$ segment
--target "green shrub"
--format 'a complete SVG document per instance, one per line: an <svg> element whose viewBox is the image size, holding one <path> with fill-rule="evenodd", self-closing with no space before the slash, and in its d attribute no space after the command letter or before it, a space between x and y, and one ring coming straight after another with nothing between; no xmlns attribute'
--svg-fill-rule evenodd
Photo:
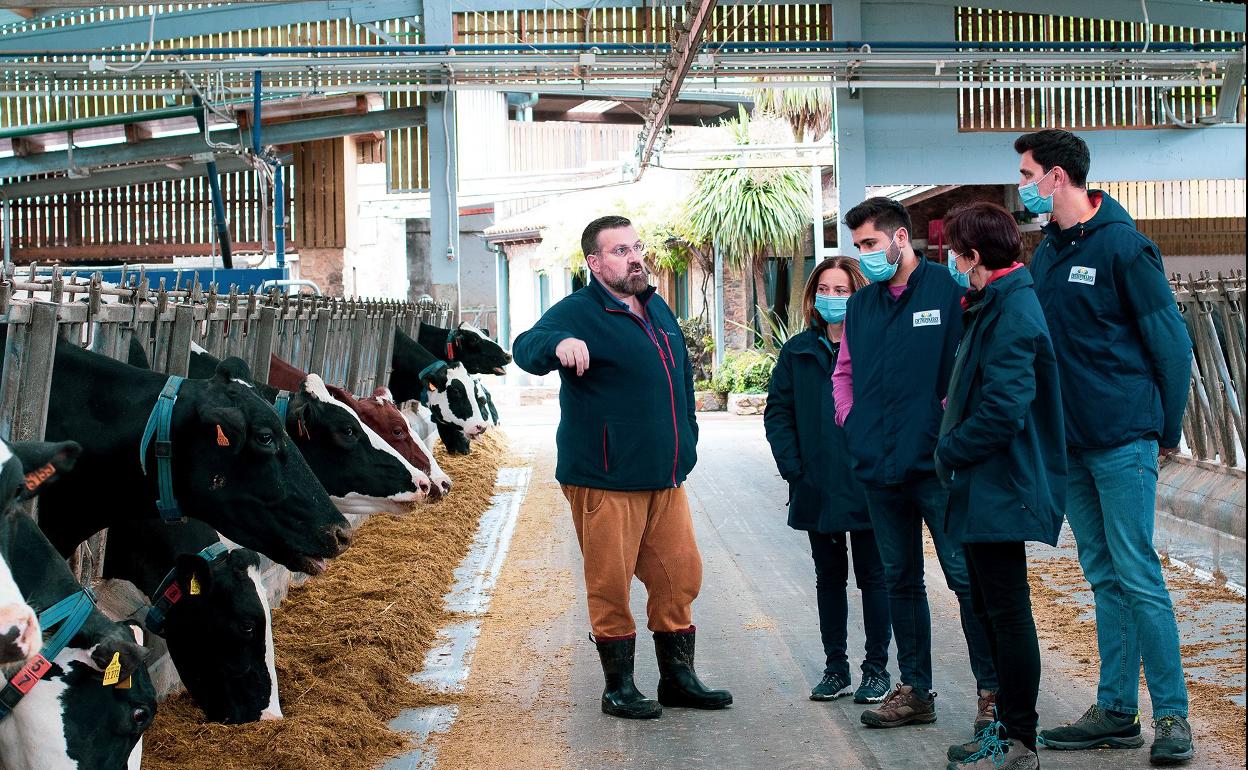
<svg viewBox="0 0 1248 770"><path fill-rule="evenodd" d="M762 350L732 351L726 355L723 364L710 381L711 388L719 392L753 394L767 393L771 374L776 360L774 355Z"/></svg>

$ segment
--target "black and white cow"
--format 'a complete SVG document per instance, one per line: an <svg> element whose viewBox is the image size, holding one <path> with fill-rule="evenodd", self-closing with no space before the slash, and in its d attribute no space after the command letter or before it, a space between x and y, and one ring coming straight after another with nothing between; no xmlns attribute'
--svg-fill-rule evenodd
<svg viewBox="0 0 1248 770"><path fill-rule="evenodd" d="M497 427L500 423L499 415L489 392L479 377L473 377L475 395L481 415L489 423L491 427Z"/></svg>
<svg viewBox="0 0 1248 770"><path fill-rule="evenodd" d="M443 362L430 351L401 332L396 330L389 387L397 403L421 398L422 394L427 397L427 404L438 427L438 432L448 452L455 454L469 454L471 440L477 438L489 429L489 423L482 415L477 402L474 383L464 364L456 361Z"/></svg>
<svg viewBox="0 0 1248 770"><path fill-rule="evenodd" d="M204 521L235 542L257 550L291 569L315 574L350 544L351 529L286 434L272 407L255 393L246 364L239 359L226 359L207 380L185 380L173 409L171 424L172 488L184 515ZM133 367L63 342L58 342L51 388L51 402L46 433L50 440L76 440L84 447L72 484L55 485L43 495L39 523L59 552L66 555L97 530L125 521L157 518L158 476L155 445L149 448L146 475L140 464L140 447L147 421L166 383L166 376Z"/></svg>
<svg viewBox="0 0 1248 770"><path fill-rule="evenodd" d="M143 632L136 625L113 622L93 607L83 624L47 665L42 679L33 685L8 716L0 721L0 766L8 770L120 770L139 767L141 736L156 712L155 692L144 663ZM34 521L21 513L9 512L0 519L3 540L13 555L10 564L15 580L32 606L41 612L81 590L66 563ZM115 657L119 665L118 680L123 686L104 686L104 672ZM54 458L69 456L63 451L68 443L44 447ZM67 464L53 460L53 472L60 473ZM25 467L28 473L48 466L32 464ZM44 474L38 483L50 480ZM6 676L21 676L10 671Z"/></svg>
<svg viewBox="0 0 1248 770"><path fill-rule="evenodd" d="M461 362L470 374L505 374L505 368L512 360L511 356L479 329L467 323L461 323L453 329L447 329L421 323L416 341L436 356L439 360ZM396 336L410 337L400 331L396 331Z"/></svg>
<svg viewBox="0 0 1248 770"><path fill-rule="evenodd" d="M39 651L42 644L42 635L36 612L27 604L14 580L7 562L7 548L0 542L0 665L25 661ZM7 513L14 502L25 495L26 481L21 461L11 450L6 442L0 441L0 515Z"/></svg>
<svg viewBox="0 0 1248 770"><path fill-rule="evenodd" d="M154 600L172 584L178 600L170 605L158 634L165 639L172 660L184 685L209 721L235 724L282 718L277 684L271 615L267 593L261 581L259 555L249 549L233 546L218 557L207 561L199 552L221 540L217 532L201 522L190 520L183 526L170 527L157 522L129 522L111 528L103 576L128 580Z"/></svg>

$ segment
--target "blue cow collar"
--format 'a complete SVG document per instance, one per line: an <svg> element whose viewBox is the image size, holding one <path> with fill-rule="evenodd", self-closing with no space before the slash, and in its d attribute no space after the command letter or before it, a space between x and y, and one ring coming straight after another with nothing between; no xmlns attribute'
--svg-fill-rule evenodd
<svg viewBox="0 0 1248 770"><path fill-rule="evenodd" d="M39 614L39 624L45 630L59 626L54 634L44 643L41 652L32 657L0 690L0 721L8 716L27 693L50 672L53 661L84 625L95 606L93 592L87 587L59 601Z"/></svg>
<svg viewBox="0 0 1248 770"><path fill-rule="evenodd" d="M163 388L147 422L140 447L140 464L146 476L146 451L154 436L159 492L157 506L162 520L168 523L180 523L185 521L173 491L172 468L171 421L179 390L186 378L171 374Z"/></svg>

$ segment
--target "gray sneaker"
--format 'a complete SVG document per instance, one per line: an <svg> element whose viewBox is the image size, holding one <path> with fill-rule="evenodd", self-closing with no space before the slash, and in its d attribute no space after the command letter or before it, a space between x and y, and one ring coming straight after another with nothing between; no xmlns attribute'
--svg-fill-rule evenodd
<svg viewBox="0 0 1248 770"><path fill-rule="evenodd" d="M1155 737L1150 752L1150 762L1154 765L1177 765L1186 763L1194 757L1194 749L1190 725L1185 718L1176 715L1163 717L1154 721Z"/></svg>
<svg viewBox="0 0 1248 770"><path fill-rule="evenodd" d="M1039 770L1039 760L1037 754L1020 744L996 741L986 745L983 749L960 762L950 762L947 766L947 770Z"/></svg>
<svg viewBox="0 0 1248 770"><path fill-rule="evenodd" d="M1065 750L1078 750L1102 747L1115 748L1138 748L1144 744L1138 715L1120 715L1112 713L1093 705L1075 723L1062 727L1039 731L1038 743L1052 749Z"/></svg>
<svg viewBox="0 0 1248 770"><path fill-rule="evenodd" d="M994 741L1005 746L1010 746L1012 742L1002 737L1005 733L1003 725L999 722L994 721L978 732L970 742L952 745L947 750L947 760L956 763L965 761L971 756L977 754L982 751Z"/></svg>
<svg viewBox="0 0 1248 770"><path fill-rule="evenodd" d="M850 678L841 673L825 674L821 681L812 691L810 696L810 700L822 701L833 700L843 696L848 695L852 692Z"/></svg>

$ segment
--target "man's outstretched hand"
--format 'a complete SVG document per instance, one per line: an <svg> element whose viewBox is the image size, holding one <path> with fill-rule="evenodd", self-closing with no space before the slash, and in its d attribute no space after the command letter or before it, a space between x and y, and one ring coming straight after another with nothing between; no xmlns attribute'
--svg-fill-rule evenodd
<svg viewBox="0 0 1248 770"><path fill-rule="evenodd" d="M562 366L569 368L575 368L577 376L581 376L589 368L590 360L588 348L585 342L576 338L566 338L557 345L555 353Z"/></svg>

